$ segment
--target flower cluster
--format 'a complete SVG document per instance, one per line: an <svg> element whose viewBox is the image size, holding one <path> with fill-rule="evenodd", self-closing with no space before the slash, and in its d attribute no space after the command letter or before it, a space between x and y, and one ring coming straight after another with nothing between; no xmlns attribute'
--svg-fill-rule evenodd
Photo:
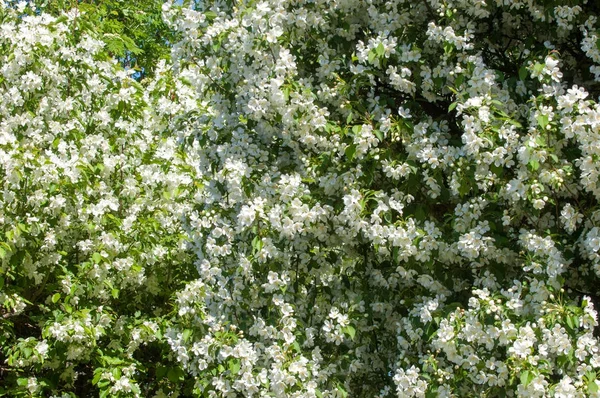
<svg viewBox="0 0 600 398"><path fill-rule="evenodd" d="M2 7L0 145L2 181L0 315L10 323L0 328L12 385L21 395L86 394L96 388L102 396L311 397L600 396L600 344L597 314L600 280L600 107L597 8L589 2L527 0L465 1L461 0L213 1L182 6L166 1L162 15L181 40L173 44L172 61L160 64L155 77L139 83L114 63L74 9L57 19L23 5Z"/></svg>
<svg viewBox="0 0 600 398"><path fill-rule="evenodd" d="M185 132L171 134L182 121L175 115L198 107L190 89L182 80L174 80L164 64L154 81L141 86L107 54L96 32L85 24L85 18L75 9L57 18L31 8L23 2L15 8L3 3L0 12L0 97L3 105L0 110L0 298L1 394L9 391L11 396L46 396L78 391L83 397L97 388L105 394L145 396L148 390L157 388L155 381L145 381L144 348L154 343L154 350L169 349L156 344L170 307L166 305L194 271L192 256L181 218L190 211L199 186L194 183L197 161L193 151L185 153ZM166 353L155 360L169 364Z"/></svg>

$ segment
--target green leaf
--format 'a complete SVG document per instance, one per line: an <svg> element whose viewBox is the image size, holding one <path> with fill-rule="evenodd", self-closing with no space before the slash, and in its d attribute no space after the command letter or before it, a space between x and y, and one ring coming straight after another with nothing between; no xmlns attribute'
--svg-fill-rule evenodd
<svg viewBox="0 0 600 398"><path fill-rule="evenodd" d="M252 242L252 246L255 251L256 252L260 252L263 246L263 242L261 238L258 235L254 237Z"/></svg>
<svg viewBox="0 0 600 398"><path fill-rule="evenodd" d="M349 336L353 341L354 338L356 333L356 329L353 326L349 325L343 328L343 332Z"/></svg>
<svg viewBox="0 0 600 398"><path fill-rule="evenodd" d="M456 107L457 106L457 102L454 102L450 104L448 108L449 113L450 112L453 111Z"/></svg>
<svg viewBox="0 0 600 398"><path fill-rule="evenodd" d="M17 381L17 385L22 386L27 386L28 382L28 378L18 378Z"/></svg>
<svg viewBox="0 0 600 398"><path fill-rule="evenodd" d="M135 55L138 55L144 52L140 49L130 37L123 35L122 34L121 38L123 41L125 49L129 52Z"/></svg>
<svg viewBox="0 0 600 398"><path fill-rule="evenodd" d="M296 339L292 345L292 347L297 353L301 353L302 351L299 343Z"/></svg>
<svg viewBox="0 0 600 398"><path fill-rule="evenodd" d="M353 118L353 112L350 112L346 120L346 124L350 124L352 122Z"/></svg>
<svg viewBox="0 0 600 398"><path fill-rule="evenodd" d="M51 299L52 303L57 303L59 300L61 296L61 294L59 293L55 293L52 297Z"/></svg>
<svg viewBox="0 0 600 398"><path fill-rule="evenodd" d="M427 217L427 214L425 208L422 206L420 205L416 207L415 212L414 214L416 219L419 221L425 221Z"/></svg>
<svg viewBox="0 0 600 398"><path fill-rule="evenodd" d="M527 387L532 380L533 380L534 376L530 371L526 370L522 371L520 377L521 384L525 387Z"/></svg>
<svg viewBox="0 0 600 398"><path fill-rule="evenodd" d="M235 375L238 374L241 368L241 364L239 359L232 359L228 361L228 366L231 373L231 374Z"/></svg>
<svg viewBox="0 0 600 398"><path fill-rule="evenodd" d="M597 392L599 391L599 387L597 382L596 381L597 374L593 371L589 371L585 373L585 378L584 378L587 382L588 392L593 393Z"/></svg>
<svg viewBox="0 0 600 398"><path fill-rule="evenodd" d="M208 11L204 13L204 14L207 20L210 21L214 20L217 16L218 15L214 12L212 11Z"/></svg>
<svg viewBox="0 0 600 398"><path fill-rule="evenodd" d="M537 121L539 126L543 129L545 129L549 122L548 116L542 114L537 117Z"/></svg>
<svg viewBox="0 0 600 398"><path fill-rule="evenodd" d="M338 384L337 388L339 393L340 393L342 398L344 398L348 397L348 393L345 389L341 384Z"/></svg>
<svg viewBox="0 0 600 398"><path fill-rule="evenodd" d="M163 378L167 375L168 369L167 367L160 365L156 367L156 378L159 380Z"/></svg>
<svg viewBox="0 0 600 398"><path fill-rule="evenodd" d="M374 133L375 135L381 143L384 139L384 135L382 131L378 130L374 130Z"/></svg>
<svg viewBox="0 0 600 398"><path fill-rule="evenodd" d="M379 57L383 57L385 53L385 48L382 43L379 43L379 44L376 49L376 52Z"/></svg>
<svg viewBox="0 0 600 398"><path fill-rule="evenodd" d="M385 212L384 214L384 218L387 223L392 224L393 221L393 217L391 212Z"/></svg>
<svg viewBox="0 0 600 398"><path fill-rule="evenodd" d="M518 128L522 128L522 124L519 122L513 119L508 119L507 121L511 124Z"/></svg>
<svg viewBox="0 0 600 398"><path fill-rule="evenodd" d="M102 259L102 257L100 253L96 252L92 254L92 258L94 262L94 263L99 264Z"/></svg>
<svg viewBox="0 0 600 398"><path fill-rule="evenodd" d="M456 88L460 87L464 81L464 76L463 74L459 74L455 79L454 84Z"/></svg>
<svg viewBox="0 0 600 398"><path fill-rule="evenodd" d="M545 66L545 65L540 63L536 63L533 68L534 72L538 75L540 75L542 72Z"/></svg>
<svg viewBox="0 0 600 398"><path fill-rule="evenodd" d="M533 171L537 171L539 169L540 165L539 161L535 159L531 159L528 164L529 168Z"/></svg>
<svg viewBox="0 0 600 398"><path fill-rule="evenodd" d="M354 144L350 144L345 150L345 154L349 161L352 161L354 157L356 150L356 145Z"/></svg>
<svg viewBox="0 0 600 398"><path fill-rule="evenodd" d="M98 384L98 383L102 377L102 369L96 369L94 372L94 376L92 380L92 384L94 385Z"/></svg>
<svg viewBox="0 0 600 398"><path fill-rule="evenodd" d="M451 54L454 48L454 46L453 44L449 42L446 42L443 44L444 52L447 55Z"/></svg>
<svg viewBox="0 0 600 398"><path fill-rule="evenodd" d="M439 396L437 389L437 387L435 387L435 390L426 392L425 398L435 398Z"/></svg>
<svg viewBox="0 0 600 398"><path fill-rule="evenodd" d="M568 315L566 319L567 324L570 329L574 330L579 327L579 318L575 315Z"/></svg>
<svg viewBox="0 0 600 398"><path fill-rule="evenodd" d="M180 367L173 367L168 370L167 377L171 382L176 383L180 381L183 381L185 375L183 371Z"/></svg>
<svg viewBox="0 0 600 398"><path fill-rule="evenodd" d="M377 55L375 50L370 50L368 54L368 61L369 63L373 63Z"/></svg>
<svg viewBox="0 0 600 398"><path fill-rule="evenodd" d="M522 82L523 81L527 78L528 74L528 73L527 69L525 65L524 65L518 70L519 78Z"/></svg>

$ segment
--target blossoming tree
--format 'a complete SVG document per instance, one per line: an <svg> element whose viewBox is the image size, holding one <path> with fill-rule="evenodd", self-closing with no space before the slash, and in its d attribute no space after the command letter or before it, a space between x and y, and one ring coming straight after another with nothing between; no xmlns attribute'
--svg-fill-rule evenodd
<svg viewBox="0 0 600 398"><path fill-rule="evenodd" d="M1 396L86 396L327 397L600 396L600 345L596 308L600 303L600 105L600 47L597 3L583 0L400 0L220 1L163 4L163 19L175 38L170 61L158 63L154 76L138 83L110 57L96 29L74 8L57 18L23 4L3 4L0 14L0 146L2 185L0 296Z"/></svg>

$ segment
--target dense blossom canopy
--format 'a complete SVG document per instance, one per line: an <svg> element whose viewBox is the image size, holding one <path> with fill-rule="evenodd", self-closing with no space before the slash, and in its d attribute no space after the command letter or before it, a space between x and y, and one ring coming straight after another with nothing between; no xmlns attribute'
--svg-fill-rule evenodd
<svg viewBox="0 0 600 398"><path fill-rule="evenodd" d="M0 396L255 397L600 397L600 345L596 308L600 303L600 140L600 8L593 0L327 0L205 1L183 6L167 1L161 10L173 38L171 60L159 62L152 76L138 82L111 57L102 36L81 10L74 8L57 17L24 3L0 2L0 232Z"/></svg>

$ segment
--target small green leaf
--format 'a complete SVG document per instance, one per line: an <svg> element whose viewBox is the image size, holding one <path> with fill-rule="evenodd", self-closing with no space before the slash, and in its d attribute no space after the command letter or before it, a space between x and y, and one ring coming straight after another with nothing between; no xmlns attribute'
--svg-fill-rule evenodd
<svg viewBox="0 0 600 398"><path fill-rule="evenodd" d="M538 75L540 75L542 72L545 66L545 65L540 63L536 63L533 68L534 72Z"/></svg>
<svg viewBox="0 0 600 398"><path fill-rule="evenodd" d="M180 381L184 380L184 374L183 370L179 367L173 367L168 370L167 377L170 381L176 383Z"/></svg>
<svg viewBox="0 0 600 398"><path fill-rule="evenodd" d="M573 330L579 327L579 318L575 315L568 315L567 318L567 325Z"/></svg>
<svg viewBox="0 0 600 398"><path fill-rule="evenodd" d="M262 239L258 236L259 235L255 236L252 242L252 246L255 251L255 252L259 252L262 249L263 245Z"/></svg>
<svg viewBox="0 0 600 398"><path fill-rule="evenodd" d="M340 393L342 398L344 398L348 397L348 393L345 389L341 384L338 384L337 388L339 393Z"/></svg>
<svg viewBox="0 0 600 398"><path fill-rule="evenodd" d="M59 300L61 296L61 294L59 293L55 293L52 297L51 299L53 303L57 303Z"/></svg>
<svg viewBox="0 0 600 398"><path fill-rule="evenodd" d="M352 122L353 118L353 112L350 112L348 116L347 115L346 124L350 124Z"/></svg>
<svg viewBox="0 0 600 398"><path fill-rule="evenodd" d="M379 43L379 44L376 49L376 52L379 57L383 57L385 53L385 49L382 43Z"/></svg>
<svg viewBox="0 0 600 398"><path fill-rule="evenodd" d="M345 150L345 154L349 161L352 161L354 157L356 150L356 145L354 144L350 144Z"/></svg>
<svg viewBox="0 0 600 398"><path fill-rule="evenodd" d="M532 379L533 381L534 376L532 373L527 370L526 370L521 373L520 378L521 384L525 387L527 387L531 381Z"/></svg>
<svg viewBox="0 0 600 398"><path fill-rule="evenodd" d="M588 392L593 393L595 393L599 391L599 386L596 380L597 375L596 372L592 371L588 371L585 376L585 380L587 381Z"/></svg>
<svg viewBox="0 0 600 398"><path fill-rule="evenodd" d="M235 375L238 374L241 368L241 364L239 359L231 359L228 363L229 371L230 369L231 374Z"/></svg>
<svg viewBox="0 0 600 398"><path fill-rule="evenodd" d="M521 384L523 384L526 388L529 383L529 371L527 370L523 370L525 371L521 372Z"/></svg>
<svg viewBox="0 0 600 398"><path fill-rule="evenodd" d="M33 349L30 347L25 347L22 349L23 355L24 353L24 358L30 358L33 353Z"/></svg>
<svg viewBox="0 0 600 398"><path fill-rule="evenodd" d="M348 335L353 341L354 338L356 333L356 329L353 326L349 325L343 328L344 333Z"/></svg>
<svg viewBox="0 0 600 398"><path fill-rule="evenodd" d="M511 124L518 128L522 128L522 124L519 122L513 119L508 119L507 121Z"/></svg>
<svg viewBox="0 0 600 398"><path fill-rule="evenodd" d="M375 50L370 50L368 54L368 61L369 63L373 63L377 55Z"/></svg>
<svg viewBox="0 0 600 398"><path fill-rule="evenodd" d="M529 168L533 171L537 171L539 169L540 165L539 161L535 159L531 159L528 164Z"/></svg>
<svg viewBox="0 0 600 398"><path fill-rule="evenodd" d="M414 213L415 217L418 221L425 221L427 217L425 208L422 206L417 206Z"/></svg>
<svg viewBox="0 0 600 398"><path fill-rule="evenodd" d="M160 365L156 367L156 378L159 380L163 378L167 375L168 369L167 367Z"/></svg>
<svg viewBox="0 0 600 398"><path fill-rule="evenodd" d="M527 78L528 74L528 73L527 69L525 65L524 65L518 70L519 78L522 82L523 81Z"/></svg>
<svg viewBox="0 0 600 398"><path fill-rule="evenodd" d="M449 42L446 42L443 44L444 52L447 55L451 54L454 48L454 46L453 44Z"/></svg>
<svg viewBox="0 0 600 398"><path fill-rule="evenodd" d="M549 122L548 116L542 114L537 117L537 121L539 126L543 129L545 129Z"/></svg>
<svg viewBox="0 0 600 398"><path fill-rule="evenodd" d="M117 367L116 367L114 368L113 368L112 372L111 372L113 376L116 380L119 380L122 376L122 372L121 368Z"/></svg>
<svg viewBox="0 0 600 398"><path fill-rule="evenodd" d="M102 259L102 257L100 253L96 252L92 254L92 258L94 262L94 263L99 264Z"/></svg>
<svg viewBox="0 0 600 398"><path fill-rule="evenodd" d="M96 369L94 376L92 380L92 384L94 385L98 384L98 383L102 377L102 373L103 373L100 369Z"/></svg>
<svg viewBox="0 0 600 398"><path fill-rule="evenodd" d="M454 102L450 104L448 108L449 113L450 112L453 111L456 107L457 106L457 102Z"/></svg>
<svg viewBox="0 0 600 398"><path fill-rule="evenodd" d="M300 345L297 340L292 344L292 348L298 353L301 353L302 351Z"/></svg>
<svg viewBox="0 0 600 398"><path fill-rule="evenodd" d="M460 87L464 81L464 76L463 74L459 74L455 79L454 84L456 88Z"/></svg>

